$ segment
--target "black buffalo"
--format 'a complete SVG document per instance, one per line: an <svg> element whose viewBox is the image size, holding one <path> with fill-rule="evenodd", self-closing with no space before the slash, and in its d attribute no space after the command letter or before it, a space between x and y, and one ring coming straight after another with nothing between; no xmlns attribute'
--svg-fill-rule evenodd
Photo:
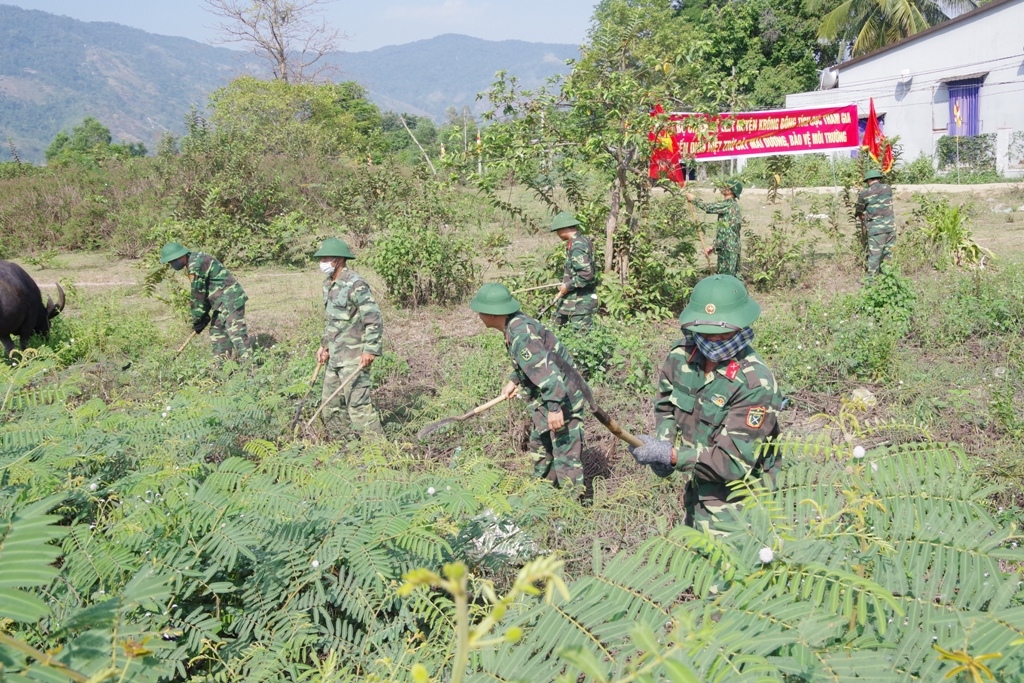
<svg viewBox="0 0 1024 683"><path fill-rule="evenodd" d="M66 295L58 283L57 287L59 296L56 305L48 295L46 306L43 305L40 289L36 283L23 268L12 262L0 260L0 341L3 345L6 357L15 347L10 335L17 333L20 337L20 348L25 351L29 339L34 333L47 334L50 328L50 320L56 316L64 309Z"/></svg>

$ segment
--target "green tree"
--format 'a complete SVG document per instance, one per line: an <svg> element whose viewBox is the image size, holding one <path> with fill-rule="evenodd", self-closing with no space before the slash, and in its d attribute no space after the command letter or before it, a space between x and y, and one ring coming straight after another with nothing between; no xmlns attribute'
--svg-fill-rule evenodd
<svg viewBox="0 0 1024 683"><path fill-rule="evenodd" d="M701 89L705 104L713 109L759 109L785 106L785 94L813 89L817 82L818 69L833 64L838 56L837 42L819 42L817 34L821 15L808 11L803 0L750 0L742 3L731 2L720 6L712 5L691 14L680 13L681 20L696 28L688 45L691 64L699 66L700 79L679 82L680 90ZM679 33L678 21L666 30L671 34Z"/></svg>
<svg viewBox="0 0 1024 683"><path fill-rule="evenodd" d="M502 72L488 95L493 107L484 117L501 123L487 131L483 148L492 171L489 178L482 179L485 190L494 191L494 180L510 176L528 185L553 210L560 208L555 192L556 181L566 192L570 205L597 218L604 212L586 195L575 172L581 166L594 168L607 192L604 259L606 274L617 273L622 284L628 280L630 238L648 198L646 172L651 122L649 114L656 104L669 99L673 91L672 65L681 60L681 54L665 54L674 46L659 44L658 24L670 18L671 9L650 3L633 3L622 0L607 0L597 8L589 42L558 93L543 88L535 92L518 90L518 80Z"/></svg>
<svg viewBox="0 0 1024 683"><path fill-rule="evenodd" d="M54 165L81 164L94 164L106 159L137 157L145 156L147 151L142 143L130 143L112 144L112 136L110 130L95 118L87 117L77 126L73 127L70 134L60 130L45 152L47 162Z"/></svg>
<svg viewBox="0 0 1024 683"><path fill-rule="evenodd" d="M331 84L291 83L281 80L264 81L250 76L244 76L211 94L212 122L219 132L251 142L254 147L267 153L303 156L311 154L332 156L347 152L360 155L374 144L382 123L380 112L367 98L363 87L354 82Z"/></svg>
<svg viewBox="0 0 1024 683"><path fill-rule="evenodd" d="M941 3L934 0L845 0L822 17L819 36L828 40L839 40L850 46L853 56L862 55L898 41L948 19L946 12L951 11L954 15L979 6L974 0L951 0ZM832 0L809 0L809 9L819 12L828 10L833 4Z"/></svg>

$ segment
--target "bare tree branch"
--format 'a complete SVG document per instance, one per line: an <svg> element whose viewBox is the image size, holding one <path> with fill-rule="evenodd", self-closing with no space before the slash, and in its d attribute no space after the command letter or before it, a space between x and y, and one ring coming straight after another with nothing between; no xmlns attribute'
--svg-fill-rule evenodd
<svg viewBox="0 0 1024 683"><path fill-rule="evenodd" d="M331 4L336 0L203 0L211 13L223 19L217 28L224 37L218 42L227 43L235 42L248 45L252 53L269 64L275 79L291 82L315 81L325 77L337 69L333 66L320 62L327 53L338 51L340 42L348 37L329 25L321 15L323 5Z"/></svg>

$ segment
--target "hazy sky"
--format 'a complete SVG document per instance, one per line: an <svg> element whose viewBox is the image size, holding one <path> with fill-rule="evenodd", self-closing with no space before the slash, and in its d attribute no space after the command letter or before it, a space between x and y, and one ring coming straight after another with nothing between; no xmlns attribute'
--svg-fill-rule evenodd
<svg viewBox="0 0 1024 683"><path fill-rule="evenodd" d="M350 37L341 44L345 51L361 51L428 38L445 33L459 33L490 40L517 39L538 42L579 44L584 41L595 0L336 0L324 8L327 21ZM86 21L110 21L165 35L183 36L204 42L213 42L216 38L217 18L205 10L203 0L0 0L1 3L63 15Z"/></svg>

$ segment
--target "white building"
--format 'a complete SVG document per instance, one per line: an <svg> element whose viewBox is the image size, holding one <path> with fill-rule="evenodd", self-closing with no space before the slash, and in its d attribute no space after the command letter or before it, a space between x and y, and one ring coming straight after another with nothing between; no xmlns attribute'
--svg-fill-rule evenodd
<svg viewBox="0 0 1024 683"><path fill-rule="evenodd" d="M948 135L974 136L994 134L997 171L1009 176L1024 176L1024 0L995 0L985 5L884 48L839 64L822 74L822 90L787 95L786 108L856 103L863 125L868 113L869 101L872 97L886 136L899 135L906 163L923 153L935 157L939 138ZM958 126L954 117L958 109L961 122Z"/></svg>

